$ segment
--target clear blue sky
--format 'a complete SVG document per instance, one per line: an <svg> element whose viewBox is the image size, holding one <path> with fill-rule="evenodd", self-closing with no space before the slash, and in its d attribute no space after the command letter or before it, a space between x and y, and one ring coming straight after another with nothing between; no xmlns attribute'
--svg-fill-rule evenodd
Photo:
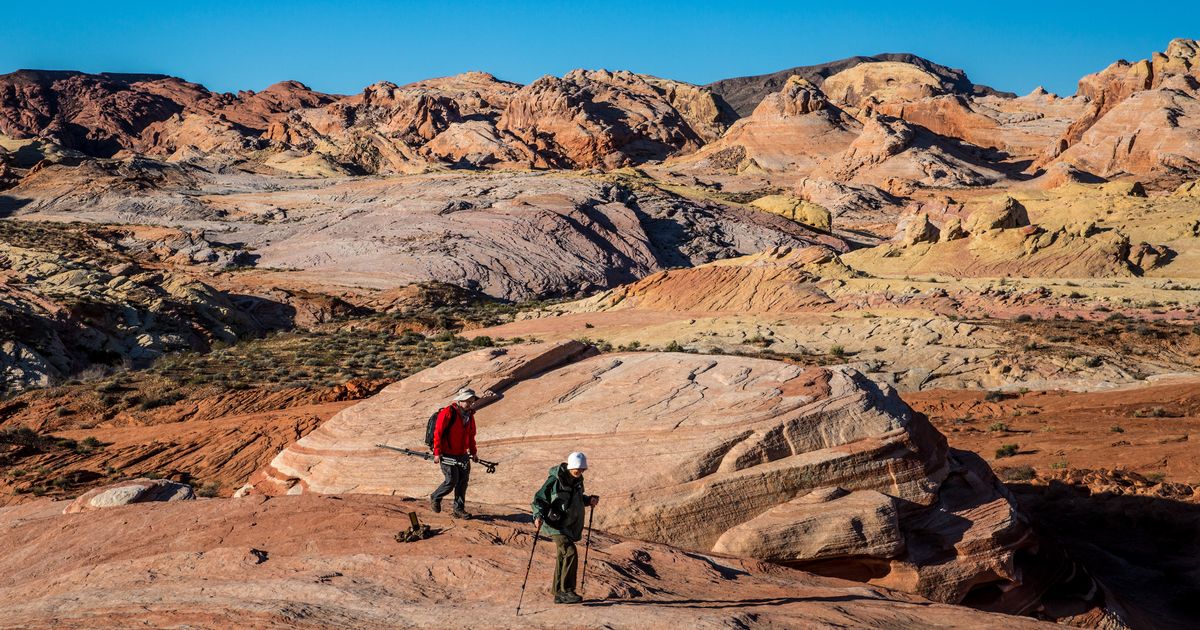
<svg viewBox="0 0 1200 630"><path fill-rule="evenodd" d="M1058 93L1072 93L1079 76L1101 69L1118 58L1143 59L1176 37L1200 38L1200 1L1144 4L1133 2L934 2L852 0L848 2L626 2L414 2L290 0L186 2L182 0L88 2L25 0L7 3L0 29L0 73L22 68L164 73L180 76L218 90L261 89L279 80L296 79L324 92L353 93L380 79L401 83L481 69L523 84L545 74L560 75L576 67L624 69L698 83L879 52L911 52L968 72L973 81L1022 94L1041 84Z"/></svg>

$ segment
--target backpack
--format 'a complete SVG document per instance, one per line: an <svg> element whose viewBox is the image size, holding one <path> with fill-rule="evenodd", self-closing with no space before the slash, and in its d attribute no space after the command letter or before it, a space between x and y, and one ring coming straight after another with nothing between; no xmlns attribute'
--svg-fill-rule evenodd
<svg viewBox="0 0 1200 630"><path fill-rule="evenodd" d="M424 442L427 447L432 450L434 441L434 436L436 429L437 419L443 409L439 409L430 416L427 422L427 427ZM451 411L451 417L443 431L442 440L444 442L451 423L458 419L457 417L458 413L454 405L447 406Z"/></svg>

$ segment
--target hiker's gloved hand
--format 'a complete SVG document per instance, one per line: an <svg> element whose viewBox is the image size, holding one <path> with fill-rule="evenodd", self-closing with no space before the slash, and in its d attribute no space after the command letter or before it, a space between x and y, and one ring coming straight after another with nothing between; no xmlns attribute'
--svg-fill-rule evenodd
<svg viewBox="0 0 1200 630"><path fill-rule="evenodd" d="M440 465L442 460L441 456L435 456L433 460L435 464L439 464Z"/></svg>
<svg viewBox="0 0 1200 630"><path fill-rule="evenodd" d="M470 457L473 462L478 463L479 461L479 459L477 455L473 454Z"/></svg>
<svg viewBox="0 0 1200 630"><path fill-rule="evenodd" d="M594 507L598 504L599 500L599 497L595 495L590 496L589 504L590 506Z"/></svg>
<svg viewBox="0 0 1200 630"><path fill-rule="evenodd" d="M535 527L535 530L540 530L542 523L542 518L540 517L535 517L533 523Z"/></svg>

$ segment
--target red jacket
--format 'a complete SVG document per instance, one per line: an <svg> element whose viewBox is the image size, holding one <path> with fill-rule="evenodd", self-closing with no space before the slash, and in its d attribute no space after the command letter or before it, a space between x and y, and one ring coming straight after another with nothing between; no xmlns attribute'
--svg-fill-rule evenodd
<svg viewBox="0 0 1200 630"><path fill-rule="evenodd" d="M473 416L473 411L466 412L460 408L455 403L442 409L439 413L433 438L433 452L435 456L459 456L469 454L473 456L477 454L475 438L476 428Z"/></svg>

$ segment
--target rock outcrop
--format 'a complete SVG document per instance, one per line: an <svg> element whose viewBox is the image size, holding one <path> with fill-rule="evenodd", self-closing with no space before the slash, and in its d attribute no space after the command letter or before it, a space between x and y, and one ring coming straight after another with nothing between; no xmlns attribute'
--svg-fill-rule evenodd
<svg viewBox="0 0 1200 630"><path fill-rule="evenodd" d="M822 84L822 90L837 102L856 107L868 107L876 103L915 100L936 95L942 91L942 80L932 73L909 63L884 61L880 62L863 63L828 77Z"/></svg>
<svg viewBox="0 0 1200 630"><path fill-rule="evenodd" d="M605 497L595 527L647 540L664 540L697 551L757 549L772 559L914 592L945 602L971 601L975 605L1018 613L1034 606L1055 567L1042 565L1032 534L984 463L969 453L947 451L944 438L889 391L881 390L856 372L845 368L807 369L778 362L726 356L643 353L599 355L578 341L487 350L465 355L393 385L371 399L346 410L283 452L246 487L247 492L273 494L357 492L424 496L439 479L427 463L374 447L378 443L418 445L428 413L464 385L496 393L495 402L479 412L481 453L499 463L505 479L528 479L529 487L478 475L469 498L488 504L524 507L544 471L573 449L586 449L590 460L589 489ZM781 527L779 514L800 514L824 495L847 519L873 523L861 529L863 540L792 543L806 526ZM894 509L898 526L887 525Z"/></svg>
<svg viewBox="0 0 1200 630"><path fill-rule="evenodd" d="M510 133L532 148L535 154L534 166L576 168L600 167L610 169L652 160L661 160L676 153L693 151L703 145L704 139L688 122L696 122L705 136L712 137L721 120L719 108L710 95L702 103L703 89L658 79L649 80L631 72L588 71L576 70L562 77L542 77L516 94L497 122L498 129ZM683 95L675 86L686 87L689 95ZM675 108L676 103L683 107L683 112Z"/></svg>
<svg viewBox="0 0 1200 630"><path fill-rule="evenodd" d="M767 195L754 200L750 205L770 213L781 215L797 222L816 229L828 232L832 227L832 216L830 211L819 205L806 200L787 195Z"/></svg>
<svg viewBox="0 0 1200 630"><path fill-rule="evenodd" d="M801 77L791 77L781 91L766 96L750 116L737 121L724 136L695 153L672 159L671 165L685 170L754 173L780 177L801 177L879 187L932 186L958 187L983 185L1003 180L1007 176L986 160L977 149L908 124L902 119L878 114L829 99L819 88ZM863 85L846 83L841 97L850 99Z"/></svg>

